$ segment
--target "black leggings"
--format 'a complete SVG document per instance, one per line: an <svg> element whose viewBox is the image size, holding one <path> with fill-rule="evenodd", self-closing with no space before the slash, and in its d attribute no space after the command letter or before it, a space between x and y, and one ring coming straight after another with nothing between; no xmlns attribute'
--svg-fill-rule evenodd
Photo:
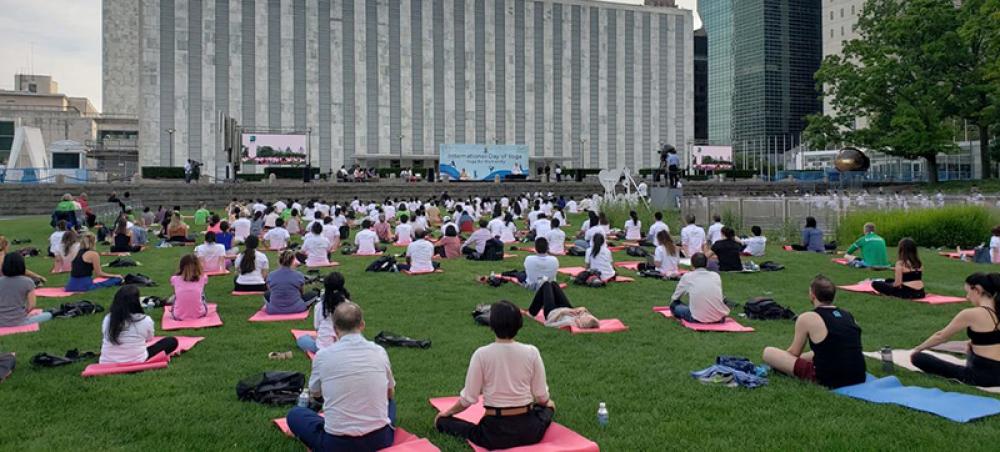
<svg viewBox="0 0 1000 452"><path fill-rule="evenodd" d="M544 313L546 320L551 311L558 308L571 308L573 307L568 300L563 291L559 288L557 284L551 281L546 281L536 290L534 298L528 310L530 315L535 316L540 310Z"/></svg>
<svg viewBox="0 0 1000 452"><path fill-rule="evenodd" d="M169 355L177 349L179 344L176 338L172 337L164 337L147 348L148 359L153 357L160 353L164 353Z"/></svg>
<svg viewBox="0 0 1000 452"><path fill-rule="evenodd" d="M893 287L894 279L887 279L884 281L872 281L872 288L883 295L904 299L918 299L926 297L926 292L922 289L918 290L904 285L900 287Z"/></svg>
<svg viewBox="0 0 1000 452"><path fill-rule="evenodd" d="M242 284L235 282L234 287L234 291L239 292L267 292L267 285L265 284L248 285Z"/></svg>
<svg viewBox="0 0 1000 452"><path fill-rule="evenodd" d="M993 387L1000 386L1000 362L979 356L973 353L968 355L966 365L962 366L950 363L942 360L927 353L921 352L911 357L912 364L928 374L932 374L960 381L966 384L987 387Z"/></svg>
<svg viewBox="0 0 1000 452"><path fill-rule="evenodd" d="M436 425L439 432L468 440L477 445L491 450L504 449L540 443L552 420L555 411L546 407L532 406L527 414L512 416L483 416L479 423L475 424L453 417L443 417L439 419Z"/></svg>
<svg viewBox="0 0 1000 452"><path fill-rule="evenodd" d="M137 246L115 247L114 246L110 248L110 252L115 253L133 253L138 252L142 250L142 246Z"/></svg>

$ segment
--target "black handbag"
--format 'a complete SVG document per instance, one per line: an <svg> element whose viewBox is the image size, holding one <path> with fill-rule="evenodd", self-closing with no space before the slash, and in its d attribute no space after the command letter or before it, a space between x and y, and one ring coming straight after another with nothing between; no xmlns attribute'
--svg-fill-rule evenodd
<svg viewBox="0 0 1000 452"><path fill-rule="evenodd" d="M427 340L418 340L403 336L390 332L380 331L374 339L375 343L383 347L394 346L410 348L418 348L425 349L430 348L431 342Z"/></svg>
<svg viewBox="0 0 1000 452"><path fill-rule="evenodd" d="M300 394L305 386L305 375L299 372L277 371L271 371L258 374L239 381L236 386L237 398L242 401L250 401L270 405L291 405L296 403Z"/></svg>

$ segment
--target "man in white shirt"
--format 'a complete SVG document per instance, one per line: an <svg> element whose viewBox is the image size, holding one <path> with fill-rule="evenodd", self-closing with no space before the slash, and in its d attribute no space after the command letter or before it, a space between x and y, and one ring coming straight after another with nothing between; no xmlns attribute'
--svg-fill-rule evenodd
<svg viewBox="0 0 1000 452"><path fill-rule="evenodd" d="M276 220L280 218L280 215L273 208L267 213L265 214L264 219L264 228L274 228L276 225Z"/></svg>
<svg viewBox="0 0 1000 452"><path fill-rule="evenodd" d="M545 281L555 281L559 263L557 258L548 254L549 250L549 244L547 238L540 237L535 240L535 248L536 254L528 256L524 259L524 265L526 277L523 286L528 289L535 290Z"/></svg>
<svg viewBox="0 0 1000 452"><path fill-rule="evenodd" d="M753 226L751 229L753 236L747 238L742 241L745 246L744 250L744 254L755 257L763 257L765 254L767 238L762 235L762 229L758 226Z"/></svg>
<svg viewBox="0 0 1000 452"><path fill-rule="evenodd" d="M302 252L306 257L305 265L310 266L324 266L329 264L329 250L331 246L330 242L322 235L322 226L315 222L308 235L306 235L301 247Z"/></svg>
<svg viewBox="0 0 1000 452"><path fill-rule="evenodd" d="M243 243L250 234L252 223L245 215L241 213L240 218L235 221L231 225L234 236L234 243Z"/></svg>
<svg viewBox="0 0 1000 452"><path fill-rule="evenodd" d="M669 234L669 226L663 222L663 216L662 212L658 211L654 213L655 222L649 228L646 240L652 244L656 244L656 237L660 230L666 230Z"/></svg>
<svg viewBox="0 0 1000 452"><path fill-rule="evenodd" d="M434 262L432 261L434 253L434 245L425 239L426 235L426 231L420 231L416 233L417 239L408 245L406 253L408 264L408 270L413 273L420 273L431 272L435 270ZM407 268L402 268L402 270L407 270Z"/></svg>
<svg viewBox="0 0 1000 452"><path fill-rule="evenodd" d="M275 227L267 232L264 236L264 240L268 245L268 250L277 251L283 250L287 247L287 243L290 238L290 235L284 227L284 219L278 218L275 222Z"/></svg>
<svg viewBox="0 0 1000 452"><path fill-rule="evenodd" d="M578 205L576 201L571 199L566 203L566 205L565 209L567 213L572 214L577 214L578 212Z"/></svg>
<svg viewBox="0 0 1000 452"><path fill-rule="evenodd" d="M714 223L708 227L708 236L709 244L713 244L723 238L721 231L724 226L721 221L721 217L716 214L713 218Z"/></svg>
<svg viewBox="0 0 1000 452"><path fill-rule="evenodd" d="M532 223L531 229L535 232L535 238L542 237L546 237L551 230L552 229L551 222L543 212L537 216L539 217Z"/></svg>
<svg viewBox="0 0 1000 452"><path fill-rule="evenodd" d="M560 229L560 220L554 218L551 222L552 228L545 237L548 243L549 253L553 255L565 255L565 244L566 236L565 232Z"/></svg>
<svg viewBox="0 0 1000 452"><path fill-rule="evenodd" d="M377 253L376 243L378 242L378 234L372 230L372 224L370 220L367 219L362 222L362 229L355 236L355 244L357 247L356 255L369 256Z"/></svg>
<svg viewBox="0 0 1000 452"><path fill-rule="evenodd" d="M339 227L335 223L335 219L328 217L324 219L323 231L321 235L329 241L331 251L335 251L340 242L340 236Z"/></svg>
<svg viewBox="0 0 1000 452"><path fill-rule="evenodd" d="M493 219L489 221L487 227L494 236L502 236L505 224L502 215L496 215Z"/></svg>
<svg viewBox="0 0 1000 452"><path fill-rule="evenodd" d="M396 238L395 243L398 246L406 246L410 244L414 236L412 227L409 223L409 217L403 214L400 218L400 224L396 226L395 231Z"/></svg>
<svg viewBox="0 0 1000 452"><path fill-rule="evenodd" d="M683 275L680 280L671 299L671 312L675 318L697 323L715 323L723 321L728 315L731 309L725 303L720 276L716 272L711 272L706 269L708 259L703 253L695 253L691 259L694 270ZM687 293L689 305L682 304L681 299Z"/></svg>
<svg viewBox="0 0 1000 452"><path fill-rule="evenodd" d="M463 254L469 254L473 251L481 255L485 250L486 242L494 237L487 227L488 223L484 218L479 221L479 229L473 232L462 246Z"/></svg>
<svg viewBox="0 0 1000 452"><path fill-rule="evenodd" d="M695 224L696 218L692 215L687 217L688 225L683 228L681 232L681 242L683 250L686 256L690 257L697 253L703 252L706 235L704 229Z"/></svg>
<svg viewBox="0 0 1000 452"><path fill-rule="evenodd" d="M337 307L332 318L338 339L333 345L321 349L316 353L309 382L309 392L315 398L323 397L323 417L308 408L297 407L288 412L287 421L290 431L311 450L379 450L391 446L394 441L395 406L394 397L395 383L388 356L383 348L365 339L362 334L366 326L361 308L352 302L344 302Z"/></svg>
<svg viewBox="0 0 1000 452"><path fill-rule="evenodd" d="M215 272L224 270L225 266L226 252L224 245L216 243L216 234L210 231L205 233L205 242L194 248L194 253L199 260L204 272Z"/></svg>

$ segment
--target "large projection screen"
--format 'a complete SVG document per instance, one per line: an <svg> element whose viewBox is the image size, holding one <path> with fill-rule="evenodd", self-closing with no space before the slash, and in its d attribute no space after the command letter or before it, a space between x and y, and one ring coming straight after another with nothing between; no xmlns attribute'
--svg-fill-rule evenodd
<svg viewBox="0 0 1000 452"><path fill-rule="evenodd" d="M490 145L468 144L441 144L440 149L440 174L449 176L452 180L481 181L493 180L497 176L502 178L508 175L527 175L529 160L529 153L527 145Z"/></svg>
<svg viewBox="0 0 1000 452"><path fill-rule="evenodd" d="M241 138L241 162L260 165L299 165L304 164L307 156L307 134L272 134L242 133Z"/></svg>

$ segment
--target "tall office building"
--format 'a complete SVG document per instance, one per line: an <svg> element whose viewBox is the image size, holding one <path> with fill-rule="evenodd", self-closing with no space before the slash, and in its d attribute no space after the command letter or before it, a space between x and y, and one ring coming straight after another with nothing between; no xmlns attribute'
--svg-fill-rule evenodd
<svg viewBox="0 0 1000 452"><path fill-rule="evenodd" d="M806 124L804 117L820 111L821 106L814 76L821 63L821 0L742 0L733 3L733 31L732 42L734 93L732 99L732 141L739 150L742 142L758 140L773 140L777 137L786 137L779 146L785 149L793 146Z"/></svg>
<svg viewBox="0 0 1000 452"><path fill-rule="evenodd" d="M205 162L205 174L222 174L225 161L217 124L220 112L235 118L247 130L311 131L312 164L326 171L355 163L383 167L391 163L435 165L441 143L527 144L534 162L545 160L577 168L656 167L656 149L664 142L683 147L694 135L693 12L684 9L575 0L104 0L104 102L123 112L136 111L140 119L140 157L142 166L181 165L187 157ZM176 152L169 153L172 136Z"/></svg>
<svg viewBox="0 0 1000 452"><path fill-rule="evenodd" d="M694 110L695 120L694 139L701 143L707 142L709 138L708 85L708 43L707 34L703 28L694 31Z"/></svg>
<svg viewBox="0 0 1000 452"><path fill-rule="evenodd" d="M823 58L829 56L842 54L844 44L848 41L857 38L857 34L854 28L861 13L866 0L823 0L822 23ZM831 99L824 97L824 112L829 115L833 113Z"/></svg>
<svg viewBox="0 0 1000 452"><path fill-rule="evenodd" d="M733 37L733 0L698 0L698 9L708 41L708 140L714 144L727 145L731 143L732 126L733 66L732 41Z"/></svg>

